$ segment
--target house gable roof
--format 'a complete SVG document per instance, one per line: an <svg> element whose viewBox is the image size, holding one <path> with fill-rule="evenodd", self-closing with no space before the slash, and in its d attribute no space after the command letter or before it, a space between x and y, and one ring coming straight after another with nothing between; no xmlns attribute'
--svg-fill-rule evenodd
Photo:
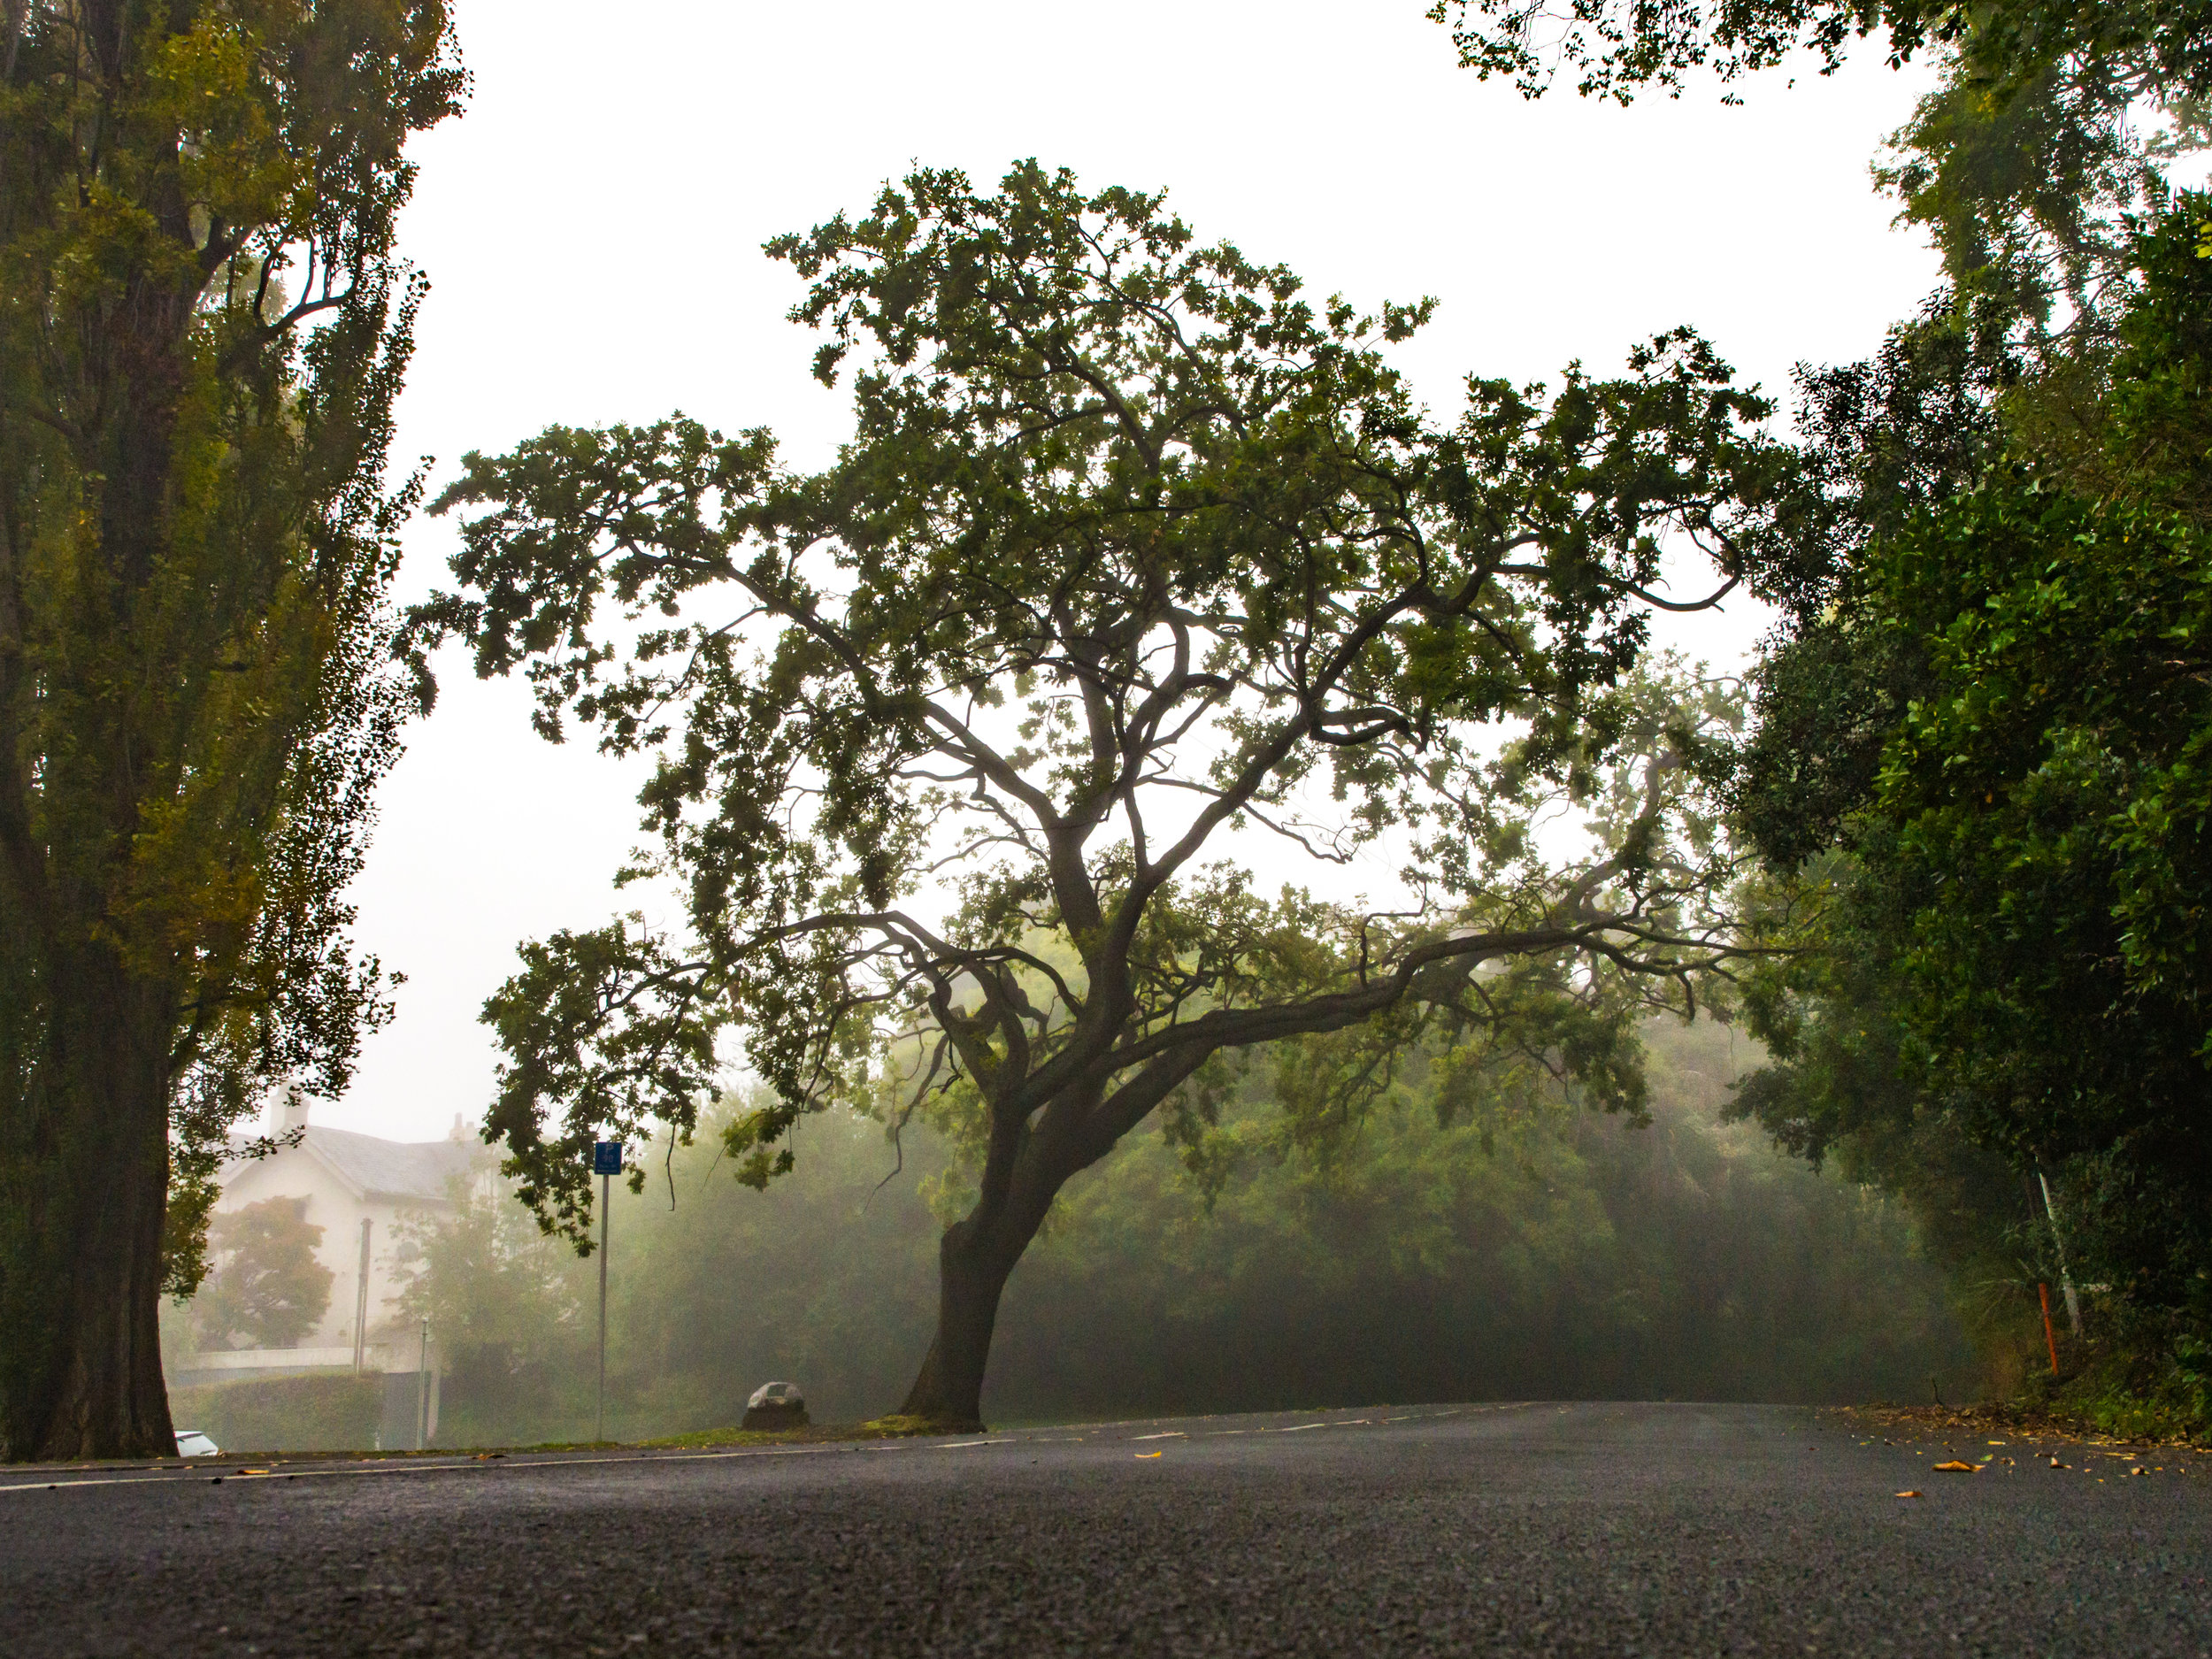
<svg viewBox="0 0 2212 1659"><path fill-rule="evenodd" d="M450 1141L407 1143L313 1125L306 1126L297 1150L315 1159L358 1198L391 1200L418 1203L444 1203L451 1199L450 1183L457 1177L466 1179L478 1149L472 1142ZM234 1163L228 1173L234 1175L242 1165Z"/></svg>

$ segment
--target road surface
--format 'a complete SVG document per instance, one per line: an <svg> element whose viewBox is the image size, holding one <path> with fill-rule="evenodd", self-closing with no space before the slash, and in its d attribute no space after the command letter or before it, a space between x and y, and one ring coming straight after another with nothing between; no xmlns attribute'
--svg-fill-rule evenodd
<svg viewBox="0 0 2212 1659"><path fill-rule="evenodd" d="M19 1659L50 1655L2212 1655L2212 1458L2164 1453L2141 1461L2082 1446L1922 1440L1796 1409L1686 1404L1406 1407L1096 1426L767 1451L0 1471L0 1651ZM1983 1473L1934 1473L1954 1454Z"/></svg>

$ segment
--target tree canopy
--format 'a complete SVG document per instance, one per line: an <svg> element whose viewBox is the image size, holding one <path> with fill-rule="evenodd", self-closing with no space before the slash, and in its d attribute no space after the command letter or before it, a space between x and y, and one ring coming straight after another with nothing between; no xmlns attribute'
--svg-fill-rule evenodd
<svg viewBox="0 0 2212 1659"><path fill-rule="evenodd" d="M204 1347L293 1348L319 1324L327 1310L334 1273L315 1256L326 1229L306 1222L307 1200L279 1195L211 1217L207 1233L213 1264L192 1304L196 1336Z"/></svg>
<svg viewBox="0 0 2212 1659"><path fill-rule="evenodd" d="M1540 0L1437 0L1430 18L1450 25L1463 63L1484 76L1509 76L1525 96L1542 96L1563 67L1578 75L1578 94L1629 100L1647 86L1679 95L1686 73L1708 68L1724 82L1777 65L1795 51L1816 53L1823 74L1839 69L1854 41L1883 35L1893 66L1932 50L1955 52L1977 77L2000 92L2010 92L2069 59L2098 62L2133 81L2138 94L2167 87L2196 97L2212 90L2212 46L2208 46L2208 8L2199 0L1571 0L1563 12Z"/></svg>
<svg viewBox="0 0 2212 1659"><path fill-rule="evenodd" d="M1237 1050L1295 1039L1284 1097L1317 1121L1359 1109L1406 1042L1437 1030L1469 1075L1520 1064L1574 1076L1596 1101L1635 1106L1632 1015L1653 1002L1685 1004L1729 947L1709 898L1725 872L1698 779L1733 709L1726 690L1638 676L1650 607L1710 603L1661 595L1663 544L1711 559L1723 593L1756 567L1773 534L1763 507L1785 462L1755 428L1770 411L1694 335L1662 335L1611 380L1571 366L1555 390L1473 379L1455 424L1432 422L1384 356L1431 307L1307 302L1294 274L1196 238L1159 199L1024 164L986 196L956 173L918 172L856 218L770 244L812 285L792 316L823 331L817 375L851 388L855 436L820 473L783 472L765 432L726 439L687 419L594 432L555 427L499 458L472 455L435 509L472 508L453 565L462 588L419 613L426 637L460 633L486 675L527 666L548 734L584 720L609 749L657 751L638 872L680 883L687 926L675 936L629 919L536 942L486 1011L508 1054L491 1133L547 1223L581 1233L590 1199L582 1152L597 1133L689 1129L733 1028L773 1100L732 1127L726 1146L755 1183L789 1165L792 1124L831 1099L879 1099L895 1114L937 1094L970 1102L981 1165L976 1209L946 1234L939 1335L908 1403L919 1415L972 1421L999 1289L1064 1182L1159 1109L1198 1156ZM1385 882L1387 894L1263 892L1252 859L1263 841L1294 868ZM1595 840L1538 830L1558 811L1587 813Z"/></svg>

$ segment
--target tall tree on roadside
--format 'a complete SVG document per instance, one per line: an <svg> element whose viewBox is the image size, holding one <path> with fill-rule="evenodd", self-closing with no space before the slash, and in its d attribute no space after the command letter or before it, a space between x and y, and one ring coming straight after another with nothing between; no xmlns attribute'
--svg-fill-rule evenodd
<svg viewBox="0 0 2212 1659"><path fill-rule="evenodd" d="M2059 1271L2042 1175L2055 1182L2074 1266L2119 1288L2110 1309L2147 1336L2212 1322L2212 1125L2202 1107L2212 1053L2200 925L2207 857L2204 540L2211 519L2212 208L2170 186L2170 162L2212 142L2212 6L2200 0L1975 0L1966 4L1786 0L1652 7L1586 0L1556 12L1506 0L1451 0L1463 61L1540 94L1556 68L1572 66L1586 96L1679 89L1700 64L1731 80L1812 47L1832 71L1853 36L1886 34L1892 64L1924 52L1941 71L1875 175L1944 255L1947 286L1868 363L1801 373L1808 496L1794 511L1782 628L1758 675L1757 719L1737 786L1738 826L1767 861L1766 920L1793 945L1748 999L1777 1060L1740 1100L1786 1145L1916 1194L1924 1218L1981 1210L1979 1256L2002 1233L2030 1279Z"/></svg>
<svg viewBox="0 0 2212 1659"><path fill-rule="evenodd" d="M350 957L340 893L362 857L373 784L390 764L413 688L390 656L394 533L413 495L383 486L392 416L423 286L394 256L394 217L412 187L404 140L456 111L464 87L443 0L187 0L147 9L112 0L16 0L6 8L0 73L0 1450L12 1458L141 1455L173 1450L156 1323L159 1294L196 1283L215 1164L229 1127L279 1080L327 1093L342 1086L363 1024L379 1015L377 966Z"/></svg>
<svg viewBox="0 0 2212 1659"><path fill-rule="evenodd" d="M1778 976L1768 1021L1782 1061L1748 1102L1786 1138L1812 1145L1877 1133L1936 1107L1978 1143L2055 1181L2076 1266L2119 1287L2145 1322L2212 1322L2212 1123L2203 1106L2212 1053L2212 942L2202 920L2212 904L2212 702L2206 698L2212 604L2212 200L2184 195L2172 212L2139 228L2128 250L2133 281L2112 320L2117 350L2084 359L2061 386L2025 383L2004 399L2006 442L1969 482L1886 529L1843 572L1824 619L1806 619L1765 672L1763 728L1748 749L1742 792L1762 846L1784 870L1811 857L1796 893L1832 948ZM1869 1037L1895 1051L1883 1071L1909 1087L1843 1081ZM1807 752L1852 782L1805 795ZM2059 396L2070 404L2062 444L2039 442ZM1858 712L1847 725L1814 711L1849 703Z"/></svg>
<svg viewBox="0 0 2212 1659"><path fill-rule="evenodd" d="M1722 878L1696 777L1730 710L1719 692L1635 677L1665 536L1740 574L1757 558L1778 457L1752 428L1769 411L1692 336L1665 336L1611 381L1570 368L1555 393L1477 379L1457 425L1435 426L1380 356L1430 309L1308 304L1292 273L1198 242L1150 196L1094 193L1030 163L987 196L955 173L917 173L865 215L771 244L814 285L794 318L826 329L818 378L850 376L856 431L834 465L814 476L780 472L765 433L727 441L686 419L595 432L554 428L501 458L474 456L438 506L477 505L453 565L464 586L423 618L472 641L483 674L528 665L547 733L580 718L610 749L659 752L643 801L660 849L645 864L684 886L688 934L671 939L632 921L535 943L487 1010L509 1056L488 1125L544 1219L584 1236L593 1135L689 1130L731 1026L774 1097L727 1136L747 1180L789 1167L793 1124L833 1097L941 1102L975 1137L979 1196L942 1240L937 1333L904 1408L931 1420L974 1423L1001 1290L1064 1184L1156 1110L1197 1157L1241 1052L1286 1043L1279 1090L1302 1132L1321 1133L1387 1087L1393 1056L1429 1035L1463 1074L1541 1066L1615 1107L1640 1099L1632 1021L1653 1002L1683 1004L1727 950L1707 898ZM1261 891L1256 855L1309 873L1358 868L1386 895ZM1532 833L1548 810L1586 810L1595 842Z"/></svg>

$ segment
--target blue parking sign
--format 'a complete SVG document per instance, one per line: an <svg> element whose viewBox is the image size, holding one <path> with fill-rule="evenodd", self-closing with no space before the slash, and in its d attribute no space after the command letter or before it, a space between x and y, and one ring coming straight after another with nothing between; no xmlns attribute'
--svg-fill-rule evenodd
<svg viewBox="0 0 2212 1659"><path fill-rule="evenodd" d="M593 1174L610 1176L621 1173L623 1169L622 1156L623 1148L621 1143L613 1141L595 1141L593 1151Z"/></svg>

